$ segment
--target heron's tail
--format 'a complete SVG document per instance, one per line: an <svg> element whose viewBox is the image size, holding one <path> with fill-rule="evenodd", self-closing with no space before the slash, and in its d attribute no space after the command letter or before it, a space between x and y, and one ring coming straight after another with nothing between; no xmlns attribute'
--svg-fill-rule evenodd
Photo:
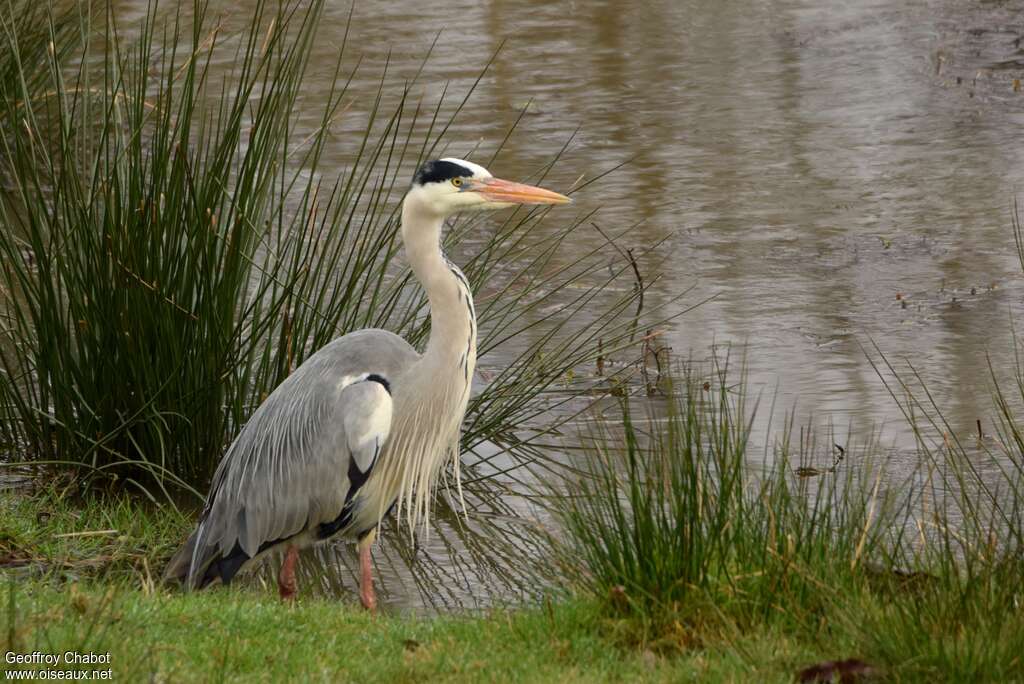
<svg viewBox="0 0 1024 684"><path fill-rule="evenodd" d="M184 584L188 577L191 568L197 535L198 530L192 532L186 541L175 553L169 561L163 575L163 581L166 583L179 583Z"/></svg>
<svg viewBox="0 0 1024 684"><path fill-rule="evenodd" d="M175 553L168 562L163 575L163 582L170 584L179 584L187 589L202 589L222 582L221 567L213 562L220 560L219 555L210 553L208 547L201 548L197 558L195 551L200 528L192 532L187 540ZM230 559L228 579L235 574L244 561L249 560L243 553L240 558L236 557Z"/></svg>

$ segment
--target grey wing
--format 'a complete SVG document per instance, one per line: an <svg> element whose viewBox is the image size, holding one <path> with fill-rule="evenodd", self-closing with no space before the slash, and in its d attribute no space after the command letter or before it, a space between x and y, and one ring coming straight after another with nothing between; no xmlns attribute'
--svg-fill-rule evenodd
<svg viewBox="0 0 1024 684"><path fill-rule="evenodd" d="M389 434L391 419L391 399L387 384L418 357L408 344L390 332L366 330L341 337L314 354L288 378L259 407L229 449L218 468L199 527L182 550L178 565L186 569L189 587L204 586L218 574L227 582L242 564L268 547L325 523L338 520L348 498L366 478Z"/></svg>

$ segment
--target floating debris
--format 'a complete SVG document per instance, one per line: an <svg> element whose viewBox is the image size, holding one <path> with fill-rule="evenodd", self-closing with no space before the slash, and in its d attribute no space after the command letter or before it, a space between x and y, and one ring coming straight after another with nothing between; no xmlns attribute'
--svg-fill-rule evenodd
<svg viewBox="0 0 1024 684"><path fill-rule="evenodd" d="M845 449L838 444L834 444L835 455L833 463L830 467L821 469L810 466L802 466L795 469L795 474L802 478L814 477L834 472L845 457Z"/></svg>

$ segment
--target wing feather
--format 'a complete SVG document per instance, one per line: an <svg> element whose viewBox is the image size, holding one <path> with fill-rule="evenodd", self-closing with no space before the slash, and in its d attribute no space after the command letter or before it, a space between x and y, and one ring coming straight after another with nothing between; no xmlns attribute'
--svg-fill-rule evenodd
<svg viewBox="0 0 1024 684"><path fill-rule="evenodd" d="M388 438L391 422L391 401L387 378L394 378L417 358L415 351L399 337L384 331L361 331L337 339L312 356L294 372L257 409L224 456L216 472L198 529L178 554L190 552L187 575L190 586L201 586L211 564L240 550L251 559L268 545L339 518L350 493L349 467L354 464L365 476ZM381 381L366 380L371 374Z"/></svg>

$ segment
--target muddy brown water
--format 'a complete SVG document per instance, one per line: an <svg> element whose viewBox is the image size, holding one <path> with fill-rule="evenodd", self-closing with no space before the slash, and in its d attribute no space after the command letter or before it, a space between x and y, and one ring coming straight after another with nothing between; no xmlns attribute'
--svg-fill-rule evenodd
<svg viewBox="0 0 1024 684"><path fill-rule="evenodd" d="M513 179L531 176L571 137L563 159L545 184L559 190L629 159L631 163L577 195L570 213L598 210L597 221L612 229L637 224L621 241L637 251L664 239L663 246L641 264L647 273L663 273L648 301L675 311L714 294L714 299L673 323L665 338L677 356L706 357L713 343L745 358L750 385L808 424L860 435L881 428L883 440L899 449L913 446L912 435L862 349L873 340L895 363L911 360L956 429L968 430L991 413L988 359L1001 379L1013 377L1012 317L1021 320L1024 277L1014 248L1010 207L1024 177L1024 95L1013 84L1024 75L1024 2L783 0L608 2L451 1L442 3L359 1L349 28L349 55L363 59L338 136L360 130L387 61L390 82L399 84L416 73L436 34L440 35L413 94L431 106L445 89L461 98L494 53L502 48L450 133L446 154L486 159L525 108L522 122L490 170ZM350 17L348 3L330 3L315 50L317 63L332 65ZM453 562L446 566L455 600L480 598L475 576ZM319 70L308 81L304 97L312 103L327 97L327 70ZM351 150L341 145L329 151L324 174L346 168ZM583 228L566 249L591 245L597 235ZM128 20L142 5L127 2L121 9ZM423 601L412 588L397 603ZM411 587L396 571L391 585Z"/></svg>
<svg viewBox="0 0 1024 684"><path fill-rule="evenodd" d="M716 298L676 322L666 339L677 355L704 357L712 344L729 345L745 358L752 388L776 396L776 407L860 433L879 426L902 446L913 441L861 347L873 339L893 361L912 360L956 427L967 429L990 410L986 353L1002 378L1012 375L1011 313L1019 308L1024 281L1013 245L1010 206L1024 176L1024 93L1013 90L1024 69L1024 3L925 2L496 2L360 2L353 15L348 51L364 61L341 132L359 130L386 60L394 83L413 76L436 35L440 35L414 94L432 105L445 89L461 98L500 45L501 50L452 130L446 153L486 159L526 106L526 114L491 171L514 179L534 173L575 133L567 153L546 183L560 189L627 160L633 162L578 195L572 212L598 211L597 220L611 231L640 222L621 242L637 250L666 239L644 271L663 274L649 302L682 308L710 295ZM317 58L332 63L349 18L348 4L333 3L320 30ZM313 103L328 83L313 76L306 97ZM350 150L340 144L328 161L344 169ZM575 248L592 244L597 234L581 228Z"/></svg>

